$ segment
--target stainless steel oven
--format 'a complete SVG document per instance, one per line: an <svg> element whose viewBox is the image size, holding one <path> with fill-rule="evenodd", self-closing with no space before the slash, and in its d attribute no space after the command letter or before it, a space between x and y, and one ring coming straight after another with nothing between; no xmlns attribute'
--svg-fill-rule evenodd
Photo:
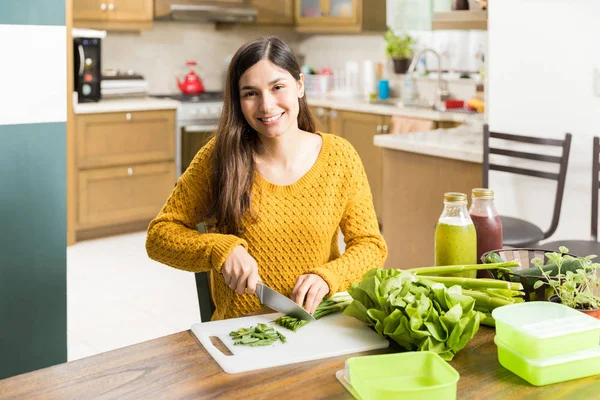
<svg viewBox="0 0 600 400"><path fill-rule="evenodd" d="M222 109L222 92L205 92L199 95L184 95L180 94L170 95L155 95L155 97L167 97L180 101L177 111L176 144L176 165L178 176L182 174L189 165L200 148L206 144L216 129L218 120Z"/></svg>
<svg viewBox="0 0 600 400"><path fill-rule="evenodd" d="M199 125L181 125L178 129L181 139L181 164L179 169L180 173L184 172L190 164L198 151L210 140L217 126L216 122L212 123Z"/></svg>

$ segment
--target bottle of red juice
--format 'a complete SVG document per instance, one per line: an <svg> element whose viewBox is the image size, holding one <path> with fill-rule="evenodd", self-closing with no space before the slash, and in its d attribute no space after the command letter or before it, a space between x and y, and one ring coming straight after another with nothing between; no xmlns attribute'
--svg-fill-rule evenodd
<svg viewBox="0 0 600 400"><path fill-rule="evenodd" d="M493 190L485 188L477 188L472 190L471 205L469 212L472 221L475 226L477 239L477 262L482 264L481 256L488 251L502 249L503 243L502 239L503 235L500 217L496 209L494 202L494 194ZM487 271L478 271L478 278L489 278Z"/></svg>

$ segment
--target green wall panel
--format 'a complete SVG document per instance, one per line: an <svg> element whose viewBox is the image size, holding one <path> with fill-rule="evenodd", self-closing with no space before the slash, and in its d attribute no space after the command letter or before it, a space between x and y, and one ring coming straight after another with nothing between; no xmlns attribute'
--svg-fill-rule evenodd
<svg viewBox="0 0 600 400"><path fill-rule="evenodd" d="M43 124L0 125L0 210L2 225L0 236L0 379L67 361L66 309L66 123L47 123Z"/></svg>
<svg viewBox="0 0 600 400"><path fill-rule="evenodd" d="M65 13L66 9L65 0L0 0L0 24L29 25L51 25L66 26L66 18Z"/></svg>

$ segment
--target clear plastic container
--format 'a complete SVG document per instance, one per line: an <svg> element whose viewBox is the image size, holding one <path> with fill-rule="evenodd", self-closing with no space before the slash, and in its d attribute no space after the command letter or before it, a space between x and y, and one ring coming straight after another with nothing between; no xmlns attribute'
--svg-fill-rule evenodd
<svg viewBox="0 0 600 400"><path fill-rule="evenodd" d="M346 360L346 375L351 386L362 400L388 400L393 399L416 400L456 400L459 373L438 355L428 351L353 357Z"/></svg>
<svg viewBox="0 0 600 400"><path fill-rule="evenodd" d="M540 359L527 359L518 354L517 351L501 341L496 336L495 341L498 348L498 358L499 362L502 366L533 385L537 386L541 386L600 374L600 345L595 348L558 356Z"/></svg>
<svg viewBox="0 0 600 400"><path fill-rule="evenodd" d="M508 343L521 357L529 359L538 359L556 356L594 348L600 346L600 320L594 318L561 304L548 302L526 302L497 308L492 311L492 315L496 323L496 337L503 343Z"/></svg>

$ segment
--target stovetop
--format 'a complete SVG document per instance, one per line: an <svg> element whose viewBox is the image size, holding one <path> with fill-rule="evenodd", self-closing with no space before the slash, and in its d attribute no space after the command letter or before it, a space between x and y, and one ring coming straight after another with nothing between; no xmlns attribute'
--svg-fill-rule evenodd
<svg viewBox="0 0 600 400"><path fill-rule="evenodd" d="M158 94L152 95L152 97L161 98L168 98L176 100L185 103L196 103L209 102L222 101L223 97L223 92L213 92L209 91L196 95L188 95L180 93L166 94Z"/></svg>

